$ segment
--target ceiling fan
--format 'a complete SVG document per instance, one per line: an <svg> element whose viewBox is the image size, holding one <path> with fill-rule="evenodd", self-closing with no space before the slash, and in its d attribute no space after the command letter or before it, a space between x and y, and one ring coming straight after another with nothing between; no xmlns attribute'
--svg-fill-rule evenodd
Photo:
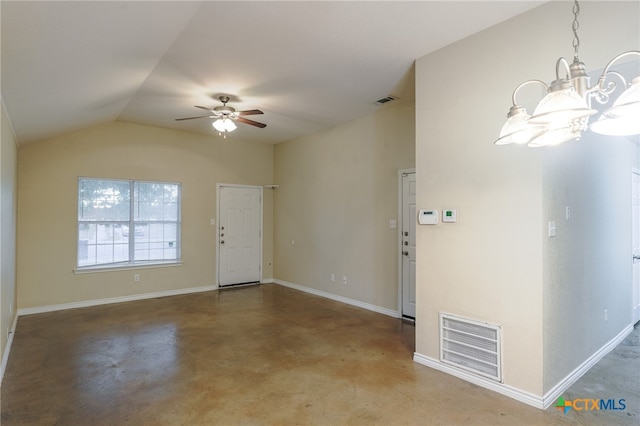
<svg viewBox="0 0 640 426"><path fill-rule="evenodd" d="M257 109L241 111L237 111L232 107L226 105L230 100L229 96L223 96L218 97L223 105L212 108L197 105L194 107L209 111L208 115L180 118L174 119L177 121L205 118L210 118L217 119L212 123L213 127L221 133L231 132L236 129L235 121L261 128L266 127L266 124L245 118L243 116L264 114L262 111Z"/></svg>

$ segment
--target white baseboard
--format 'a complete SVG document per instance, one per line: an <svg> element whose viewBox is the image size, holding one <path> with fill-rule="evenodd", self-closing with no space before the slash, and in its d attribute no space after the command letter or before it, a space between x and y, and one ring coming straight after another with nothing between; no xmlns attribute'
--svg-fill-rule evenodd
<svg viewBox="0 0 640 426"><path fill-rule="evenodd" d="M2 383L2 382L6 368L10 351L15 333L16 327L17 325L18 313L16 312L15 316L14 316L8 338L2 356L2 360L0 366L0 388Z"/></svg>
<svg viewBox="0 0 640 426"><path fill-rule="evenodd" d="M347 304L365 309L379 313L396 318L400 318L401 316L400 312L353 299L348 298L324 291L277 279L272 279L273 283L311 294L337 301Z"/></svg>
<svg viewBox="0 0 640 426"><path fill-rule="evenodd" d="M78 308L125 302L140 300L163 297L180 295L193 293L210 291L219 289L217 285L208 285L208 286L171 290L149 293L115 297L62 304L28 308L22 308L17 311L18 316L28 315L55 311Z"/></svg>
<svg viewBox="0 0 640 426"><path fill-rule="evenodd" d="M543 408L547 408L556 401L558 397L577 381L591 368L599 361L603 358L628 336L633 330L633 324L631 324L626 327L616 336L608 342L586 360L552 388L542 398L543 404Z"/></svg>
<svg viewBox="0 0 640 426"><path fill-rule="evenodd" d="M510 386L503 383L496 382L486 378L474 375L463 370L450 366L440 362L440 361L415 352L413 360L418 363L454 376L482 387L496 392L529 405L542 409L543 406L541 397L519 389Z"/></svg>
<svg viewBox="0 0 640 426"><path fill-rule="evenodd" d="M556 385L552 389L542 396L535 395L525 391L475 375L440 362L440 361L418 353L414 353L414 361L418 363L446 373L519 401L540 409L545 409L555 402L559 396L578 380L593 366L616 347L624 338L630 334L633 329L633 324L626 327L616 336L597 351Z"/></svg>

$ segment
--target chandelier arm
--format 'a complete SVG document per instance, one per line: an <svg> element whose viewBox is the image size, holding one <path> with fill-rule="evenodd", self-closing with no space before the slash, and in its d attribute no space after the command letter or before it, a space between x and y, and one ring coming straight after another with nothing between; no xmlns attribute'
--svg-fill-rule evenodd
<svg viewBox="0 0 640 426"><path fill-rule="evenodd" d="M607 77L611 75L617 77L622 83L622 87L625 88L627 87L627 81L624 76L620 73L616 71L610 71L604 75L604 79L601 84L600 81L595 86L588 90L589 95L596 100L599 104L604 105L608 103L610 99L610 95L614 92L618 85L613 81L609 81L605 87L604 83L608 80Z"/></svg>
<svg viewBox="0 0 640 426"><path fill-rule="evenodd" d="M516 100L516 95L519 90L523 87L527 85L532 83L536 83L540 84L544 87L547 92L549 91L549 88L546 83L540 80L535 79L531 79L524 82L519 85L515 88L513 93L512 96L512 102L515 107L517 105Z"/></svg>
<svg viewBox="0 0 640 426"><path fill-rule="evenodd" d="M608 74L612 74L617 75L621 77L626 87L626 80L618 73L610 72L609 69L616 62L624 57L635 55L638 55L640 58L640 50L633 50L631 51L623 52L612 59L605 67L600 77L599 77L597 85L595 86L599 92L607 93L607 88L605 87L605 83ZM613 90L609 90L608 94L609 93Z"/></svg>
<svg viewBox="0 0 640 426"><path fill-rule="evenodd" d="M564 57L561 57L557 60L556 65L556 80L560 80L560 64L564 64L567 73L565 76L565 80L568 80L571 73L570 66L568 62Z"/></svg>

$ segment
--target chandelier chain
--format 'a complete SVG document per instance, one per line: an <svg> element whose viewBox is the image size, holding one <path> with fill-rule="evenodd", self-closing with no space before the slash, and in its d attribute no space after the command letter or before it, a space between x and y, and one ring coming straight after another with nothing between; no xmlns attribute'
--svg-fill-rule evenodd
<svg viewBox="0 0 640 426"><path fill-rule="evenodd" d="M574 62L579 62L578 57L578 52L580 41L577 32L579 28L578 16L580 11L580 7L578 2L579 1L575 0L573 8L574 19L572 24L572 28L574 36L572 45L574 49Z"/></svg>

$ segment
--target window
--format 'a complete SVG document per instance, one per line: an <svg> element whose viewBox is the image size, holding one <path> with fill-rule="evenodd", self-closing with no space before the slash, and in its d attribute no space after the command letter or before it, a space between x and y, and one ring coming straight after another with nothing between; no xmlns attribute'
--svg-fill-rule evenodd
<svg viewBox="0 0 640 426"><path fill-rule="evenodd" d="M114 267L163 263L175 263L180 261L180 184L163 182L147 182L131 180L115 180L84 178L79 178L78 189L78 239L77 268Z"/></svg>

